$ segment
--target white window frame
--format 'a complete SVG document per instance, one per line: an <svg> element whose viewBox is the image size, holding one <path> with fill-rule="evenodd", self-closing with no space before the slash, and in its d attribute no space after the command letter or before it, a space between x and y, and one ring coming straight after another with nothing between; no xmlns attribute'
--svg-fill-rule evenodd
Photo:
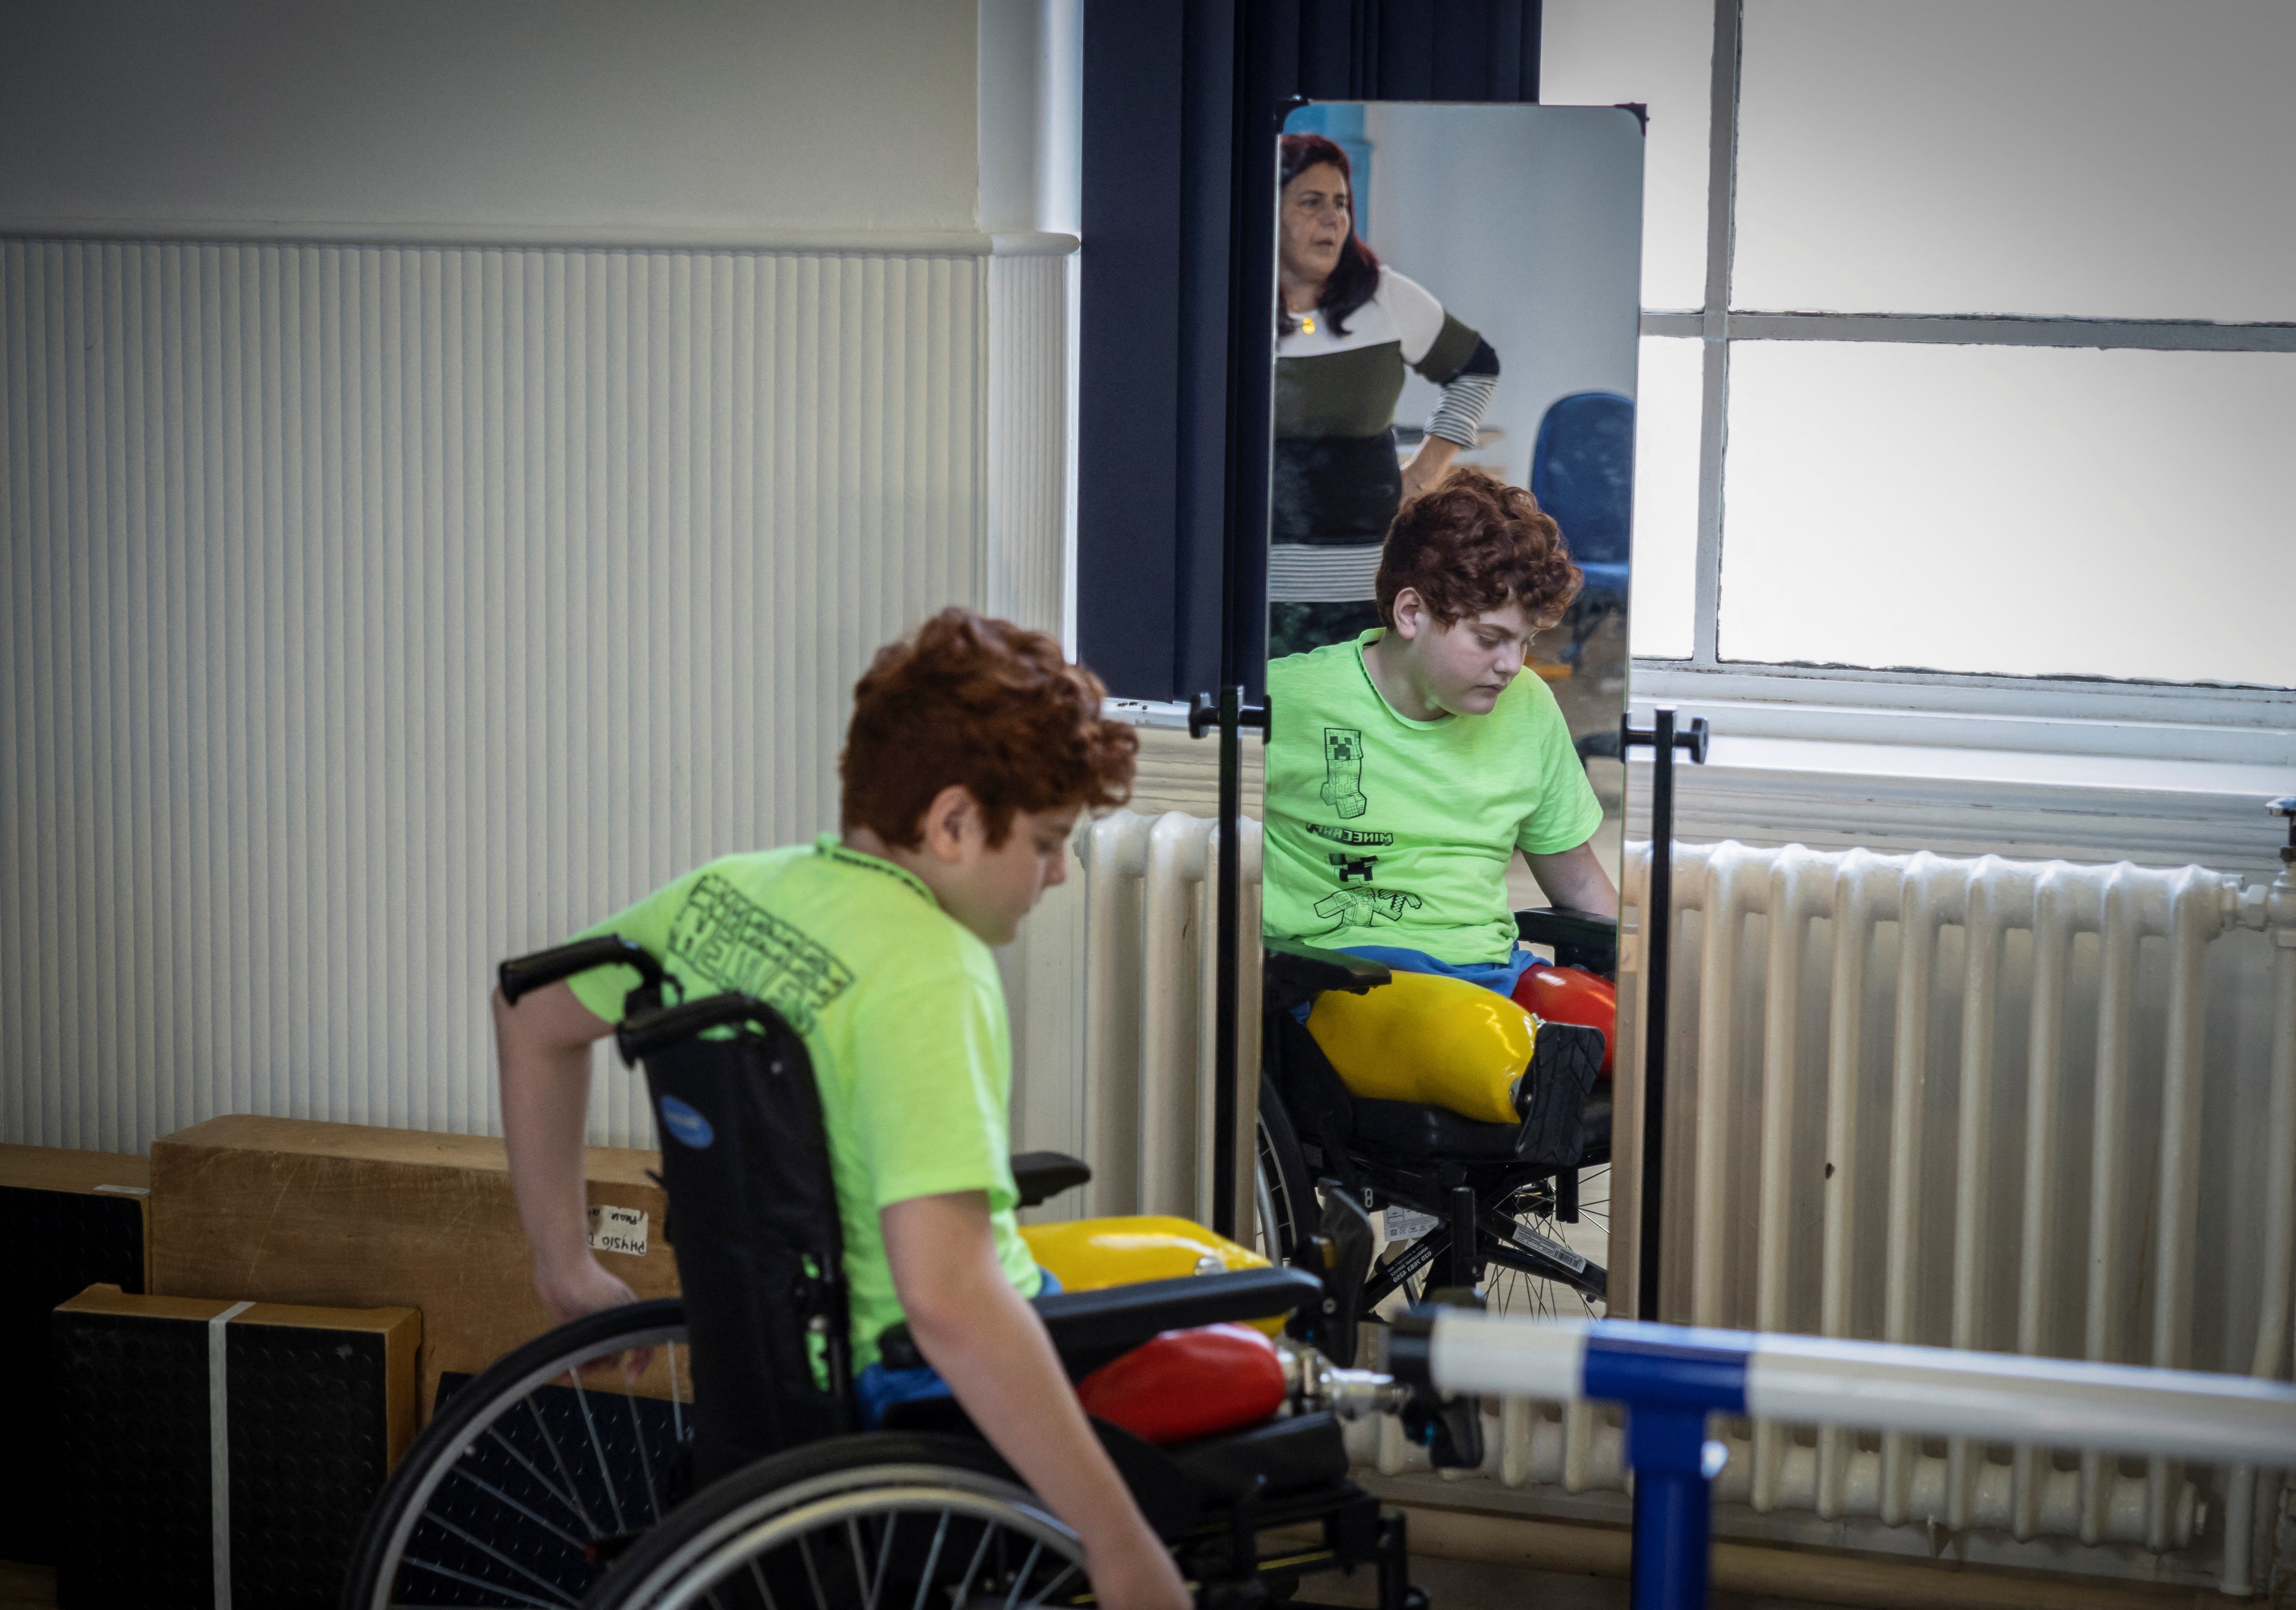
<svg viewBox="0 0 2296 1610"><path fill-rule="evenodd" d="M1988 675L1724 660L1718 654L1730 354L1736 341L1812 340L2197 351L2296 352L2296 323L2222 323L2197 321L1787 313L1734 309L1732 297L1743 0L1715 0L1712 59L1705 303L1698 311L1644 310L1642 334L1703 340L1693 652L1687 658L1635 658L1631 687L1636 706L1668 705L1713 718L1717 731L1742 735L2128 756L2155 759L2296 764L2296 690L2095 678Z"/></svg>

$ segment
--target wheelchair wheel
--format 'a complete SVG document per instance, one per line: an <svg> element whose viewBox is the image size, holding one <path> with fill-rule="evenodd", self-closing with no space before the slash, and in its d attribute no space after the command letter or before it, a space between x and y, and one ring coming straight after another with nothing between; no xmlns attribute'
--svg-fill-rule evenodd
<svg viewBox="0 0 2296 1610"><path fill-rule="evenodd" d="M1297 1135L1282 1099L1263 1074L1259 1093L1255 1168L1256 1240L1254 1249L1277 1266L1285 1263L1319 1220L1320 1209Z"/></svg>
<svg viewBox="0 0 2296 1610"><path fill-rule="evenodd" d="M670 1297L603 1311L556 1328L513 1351L447 1394L445 1382L432 1420L410 1448L371 1509L342 1590L342 1610L388 1610L399 1606L502 1606L508 1610L572 1610L620 1551L663 1519L688 1486L688 1451L695 1426L683 1302ZM622 1366L631 1350L651 1350L651 1362L633 1379Z"/></svg>
<svg viewBox="0 0 2296 1610"><path fill-rule="evenodd" d="M1603 1318L1610 1223L1611 1166L1599 1161L1578 1171L1576 1222L1562 1219L1552 1182L1541 1179L1494 1205L1497 1215L1513 1227L1508 1236L1496 1234L1486 1206L1485 1236L1479 1245L1483 1273L1479 1283L1489 1312L1546 1317ZM1398 1295L1405 1305L1418 1303L1449 1279L1448 1230L1439 1225L1423 1236L1389 1243L1366 1287L1366 1299L1374 1308Z"/></svg>
<svg viewBox="0 0 2296 1610"><path fill-rule="evenodd" d="M1090 1596L1081 1542L979 1442L950 1436L874 1433L834 1438L761 1460L700 1492L635 1546L582 1602L582 1610L680 1610L701 1604L718 1610L869 1610L877 1606L978 1606L995 1603L1014 1610L1071 1605Z"/></svg>
<svg viewBox="0 0 2296 1610"><path fill-rule="evenodd" d="M1597 1264L1609 1257L1611 1165L1604 1163L1578 1171L1577 1222L1565 1222L1554 1213L1552 1195L1529 1189L1502 1208L1531 1235L1562 1245L1570 1253ZM1607 1312L1604 1301L1562 1280L1507 1264L1495 1256L1484 1282L1489 1312L1553 1317L1601 1318Z"/></svg>

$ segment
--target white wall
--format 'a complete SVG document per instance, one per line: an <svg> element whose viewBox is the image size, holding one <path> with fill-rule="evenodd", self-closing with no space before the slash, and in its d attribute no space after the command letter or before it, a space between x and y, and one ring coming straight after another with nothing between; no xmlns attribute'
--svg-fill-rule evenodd
<svg viewBox="0 0 2296 1610"><path fill-rule="evenodd" d="M993 255L982 221L982 85L1041 98L1070 69L1054 5L1021 16L1037 43L980 45L974 0L840 5L94 4L0 13L0 534L10 662L0 734L0 1140L135 1151L170 1129L234 1110L482 1132L496 1124L484 996L495 959L557 939L711 854L794 840L835 825L835 766L853 681L876 646L933 608L963 601L1056 627L1062 617L1071 243L1021 237ZM1036 211L992 222L1026 231L1053 217L1060 119L1030 110L1015 185ZM627 1075L601 1069L592 1138L644 1143L651 1128Z"/></svg>
<svg viewBox="0 0 2296 1610"><path fill-rule="evenodd" d="M70 5L12 5L0 23L0 224L62 231L72 219L118 228L169 223L295 228L335 224L581 230L603 225L642 231L970 232L976 226L976 16L973 0L843 0L834 5L710 0L76 0Z"/></svg>
<svg viewBox="0 0 2296 1610"><path fill-rule="evenodd" d="M1505 430L1505 439L1462 462L1488 463L1514 484L1528 486L1535 434L1548 405L1560 396L1593 388L1635 395L1643 140L1631 114L1610 109L1374 105L1365 121L1373 145L1369 240L1384 261L1427 287L1447 308L1482 333L1501 358L1501 378L1482 422ZM1423 425L1439 394L1431 384L1412 374L1397 410L1399 424Z"/></svg>
<svg viewBox="0 0 2296 1610"><path fill-rule="evenodd" d="M1079 227L1081 160L1081 52L1082 0L980 0L980 217L981 228L997 234L1032 230L1075 234Z"/></svg>

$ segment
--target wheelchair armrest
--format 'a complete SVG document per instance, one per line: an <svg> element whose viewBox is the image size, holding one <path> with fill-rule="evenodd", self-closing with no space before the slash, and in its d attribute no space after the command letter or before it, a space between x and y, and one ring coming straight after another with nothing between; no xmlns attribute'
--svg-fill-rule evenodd
<svg viewBox="0 0 2296 1610"><path fill-rule="evenodd" d="M1285 1316L1304 1304L1321 1302L1324 1287L1312 1275L1298 1269L1267 1268L1144 1282L1038 1297L1033 1301L1071 1378L1078 1378L1166 1330ZM889 1369L919 1367L925 1362L905 1322L890 1327L878 1337L882 1361Z"/></svg>
<svg viewBox="0 0 2296 1610"><path fill-rule="evenodd" d="M1598 757L1623 760L1623 739L1620 731L1611 729L1586 734L1574 740L1574 750L1583 765L1590 758Z"/></svg>
<svg viewBox="0 0 2296 1610"><path fill-rule="evenodd" d="M1093 1173L1089 1165L1072 1156L1049 1150L1013 1154L1009 1163L1019 1194L1018 1206L1030 1208L1090 1181Z"/></svg>
<svg viewBox="0 0 2296 1610"><path fill-rule="evenodd" d="M1514 913L1519 939L1526 943L1570 945L1575 948L1615 948L1619 926L1616 919L1578 909L1562 907L1521 910Z"/></svg>
<svg viewBox="0 0 2296 1610"><path fill-rule="evenodd" d="M1562 965L1583 964L1606 975L1615 971L1619 929L1618 919L1576 909L1557 907L1524 910L1514 913L1519 939L1526 943L1546 944L1555 948L1557 962Z"/></svg>
<svg viewBox="0 0 2296 1610"><path fill-rule="evenodd" d="M1391 981L1392 971L1385 965L1367 959L1289 940L1264 939L1263 963L1270 1008L1279 1009L1299 1004L1331 990L1360 994Z"/></svg>

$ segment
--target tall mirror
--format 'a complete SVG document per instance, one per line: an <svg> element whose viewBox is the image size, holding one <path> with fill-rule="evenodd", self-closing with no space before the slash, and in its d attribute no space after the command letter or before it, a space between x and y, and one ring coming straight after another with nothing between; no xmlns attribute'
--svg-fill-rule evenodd
<svg viewBox="0 0 2296 1610"><path fill-rule="evenodd" d="M1263 934L1268 948L1258 1180L1261 1235L1283 1251L1325 1234L1341 1264L1362 1263L1361 1318L1446 1287L1476 1284L1495 1311L1603 1313L1610 1254L1611 1073L1623 781L1617 742L1628 694L1628 603L1644 134L1634 109L1365 102L1312 104L1292 113L1282 137L1271 500Z"/></svg>

